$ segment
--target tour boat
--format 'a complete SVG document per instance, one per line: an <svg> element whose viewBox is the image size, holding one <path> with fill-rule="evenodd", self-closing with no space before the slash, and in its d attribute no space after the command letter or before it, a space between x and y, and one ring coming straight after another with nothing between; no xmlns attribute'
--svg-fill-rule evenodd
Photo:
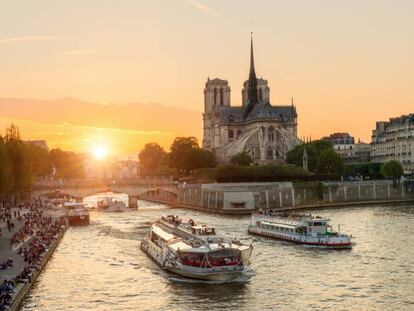
<svg viewBox="0 0 414 311"><path fill-rule="evenodd" d="M228 282L240 276L248 270L248 266L253 247L243 244L239 241L226 238L217 234L215 228L204 225L198 225L191 219L186 222L181 219L177 216L170 215L156 220L152 225L149 233L141 243L141 249L156 263L163 269L184 277L211 281Z"/></svg>
<svg viewBox="0 0 414 311"><path fill-rule="evenodd" d="M306 215L298 215L283 213L279 213L270 211L265 213L261 212L253 214L248 229L249 233L281 240L318 247L337 249L344 249L352 247L351 236L333 231L328 218L323 218L318 216Z"/></svg>
<svg viewBox="0 0 414 311"><path fill-rule="evenodd" d="M97 209L98 211L115 212L124 212L126 209L126 205L124 202L118 201L114 201L111 197L107 197L105 198L97 201Z"/></svg>
<svg viewBox="0 0 414 311"><path fill-rule="evenodd" d="M66 211L66 216L70 225L76 226L83 225L89 225L89 212L88 210L83 203L68 202L64 202L64 204L63 205Z"/></svg>

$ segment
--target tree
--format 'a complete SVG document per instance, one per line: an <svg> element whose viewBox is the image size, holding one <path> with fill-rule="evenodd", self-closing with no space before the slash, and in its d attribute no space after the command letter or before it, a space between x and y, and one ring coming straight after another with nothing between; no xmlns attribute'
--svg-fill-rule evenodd
<svg viewBox="0 0 414 311"><path fill-rule="evenodd" d="M22 141L19 128L12 123L6 130L4 138L0 135L0 196L3 201L6 200L18 199L31 189L33 182L36 176L40 175L44 176L51 172L51 166L49 160L49 156L47 151L41 148Z"/></svg>
<svg viewBox="0 0 414 311"><path fill-rule="evenodd" d="M199 149L189 149L184 152L180 160L180 165L179 163L180 168L185 170L187 174L190 170L202 168L207 168L216 167L217 163L214 153L209 151L198 148Z"/></svg>
<svg viewBox="0 0 414 311"><path fill-rule="evenodd" d="M336 153L333 149L334 148L330 148L325 150L324 150L320 155L317 162L316 169L317 173L322 174L327 174L331 175L336 174L342 174L343 170L343 161L339 154Z"/></svg>
<svg viewBox="0 0 414 311"><path fill-rule="evenodd" d="M11 185L14 196L18 196L26 191L30 190L34 177L30 155L29 149L27 145L22 142L19 128L16 125L12 124L6 129L5 140L5 144L7 152L11 162Z"/></svg>
<svg viewBox="0 0 414 311"><path fill-rule="evenodd" d="M12 179L12 163L10 158L9 157L4 140L2 136L0 136L0 196L3 201L12 190L13 186Z"/></svg>
<svg viewBox="0 0 414 311"><path fill-rule="evenodd" d="M175 168L182 173L185 168L183 165L182 158L185 152L192 149L199 149L199 146L196 138L194 137L176 137L170 148L169 158L169 162L170 166L171 167Z"/></svg>
<svg viewBox="0 0 414 311"><path fill-rule="evenodd" d="M319 157L322 152L328 149L332 149L331 143L323 140L312 141L312 142L300 145L297 146L288 152L286 156L286 163L302 167L303 163L303 155L305 146L308 156L308 170L311 172L315 172L317 163Z"/></svg>
<svg viewBox="0 0 414 311"><path fill-rule="evenodd" d="M84 160L83 155L70 152L64 151L58 148L50 150L50 157L54 167L55 167L57 177L66 178L80 178L85 175L84 170L83 162Z"/></svg>
<svg viewBox="0 0 414 311"><path fill-rule="evenodd" d="M253 162L253 161L250 155L245 150L234 155L231 159L231 163L235 165L242 166L250 166Z"/></svg>
<svg viewBox="0 0 414 311"><path fill-rule="evenodd" d="M144 149L139 153L139 157L140 173L142 176L155 175L159 168L162 160L166 153L164 149L160 145L156 143L147 143L144 147Z"/></svg>
<svg viewBox="0 0 414 311"><path fill-rule="evenodd" d="M403 166L402 165L399 161L395 160L390 160L386 162L381 166L381 174L385 177L394 179L393 180L395 185L398 179L404 174Z"/></svg>
<svg viewBox="0 0 414 311"><path fill-rule="evenodd" d="M36 176L43 176L41 177L47 176L52 174L53 170L53 165L48 151L45 149L35 145L28 144L27 147L30 154L30 159L32 168L35 175Z"/></svg>

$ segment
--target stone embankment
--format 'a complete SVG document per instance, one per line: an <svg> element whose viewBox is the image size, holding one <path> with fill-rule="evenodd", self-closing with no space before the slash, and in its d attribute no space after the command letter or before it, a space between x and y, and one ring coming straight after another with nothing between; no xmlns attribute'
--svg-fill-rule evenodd
<svg viewBox="0 0 414 311"><path fill-rule="evenodd" d="M15 296L13 298L13 304L9 307L8 311L17 311L21 305L25 297L35 283L38 277L44 268L60 242L64 235L69 225L66 225L62 232L61 232L57 238L52 244L44 255L39 265L40 269L36 271L33 275L31 282L25 284L21 284L17 289Z"/></svg>
<svg viewBox="0 0 414 311"><path fill-rule="evenodd" d="M414 182L406 182L395 186L392 181L378 180L379 181L359 182L294 183L287 182L279 183L222 183L178 186L177 194L165 191L161 188L141 195L139 199L168 204L173 206L193 209L222 214L248 214L257 209L294 210L333 207L355 206L371 204L410 203L414 203Z"/></svg>
<svg viewBox="0 0 414 311"><path fill-rule="evenodd" d="M2 234L0 237L0 262L10 259L13 261L13 267L4 270L0 270L0 285L6 280L12 280L15 284L10 305L4 310L12 311L19 310L22 302L27 294L36 282L36 280L44 268L63 237L68 227L67 223L61 227L60 231L51 244L47 248L45 252L41 256L40 260L35 263L36 269L31 269L31 274L30 281L22 282L17 282L17 280L27 265L23 257L18 251L21 250L29 245L34 236L28 236L21 242L17 244L10 244L10 238L23 227L23 223L16 220L16 218L11 219L15 226L11 231L7 230L7 227L4 222L0 222L0 227L2 230ZM59 212L44 212L45 216L51 217L53 221L59 218L63 214ZM20 210L23 216L28 211Z"/></svg>

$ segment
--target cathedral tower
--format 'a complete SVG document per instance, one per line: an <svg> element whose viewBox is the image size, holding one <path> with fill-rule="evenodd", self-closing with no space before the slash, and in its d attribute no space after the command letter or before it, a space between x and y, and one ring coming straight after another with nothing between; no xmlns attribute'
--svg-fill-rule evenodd
<svg viewBox="0 0 414 311"><path fill-rule="evenodd" d="M220 145L219 138L220 133L218 129L218 125L219 120L215 118L215 113L220 107L227 106L231 105L230 95L231 91L227 80L217 79L218 78L210 80L209 77L205 85L204 94L204 110L203 117L204 129L204 133L202 145L204 149L213 150Z"/></svg>

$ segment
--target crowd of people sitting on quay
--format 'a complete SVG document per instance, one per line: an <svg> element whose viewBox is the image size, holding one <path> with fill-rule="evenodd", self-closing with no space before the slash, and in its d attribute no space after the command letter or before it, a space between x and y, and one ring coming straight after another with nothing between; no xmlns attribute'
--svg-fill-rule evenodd
<svg viewBox="0 0 414 311"><path fill-rule="evenodd" d="M17 283L26 283L31 282L33 275L41 268L41 261L45 253L62 231L63 227L66 223L66 219L61 217L54 219L43 215L42 204L27 204L16 208L0 207L0 221L10 222L23 223L19 230L13 233L10 239L10 245L15 245L18 249L18 253L24 258L25 266L23 270L14 279L6 280L0 285L0 311L7 310L6 308L12 303L12 296L16 289ZM0 269L7 269L13 266L13 260L9 259L0 264ZM21 212L22 208L26 209L25 213Z"/></svg>
<svg viewBox="0 0 414 311"><path fill-rule="evenodd" d="M36 231L26 247L19 249L18 253L22 255L29 268L36 268L44 253L48 248L55 240L58 234L62 231L62 227L65 223L65 218L60 218L53 220L50 218L43 218L39 221L44 224L43 225L40 230Z"/></svg>
<svg viewBox="0 0 414 311"><path fill-rule="evenodd" d="M12 295L15 291L15 282L12 280L4 280L2 284L0 286L0 311L5 311L7 307L11 304L12 299Z"/></svg>
<svg viewBox="0 0 414 311"><path fill-rule="evenodd" d="M43 217L43 213L40 209L38 210L33 210L23 215L18 216L17 220L21 222L24 221L23 225L17 232L12 235L11 240L11 244L21 243L28 237L34 234L40 228L50 225L51 221L51 217Z"/></svg>
<svg viewBox="0 0 414 311"><path fill-rule="evenodd" d="M0 270L5 270L13 267L13 260L10 258L4 261L0 264Z"/></svg>

